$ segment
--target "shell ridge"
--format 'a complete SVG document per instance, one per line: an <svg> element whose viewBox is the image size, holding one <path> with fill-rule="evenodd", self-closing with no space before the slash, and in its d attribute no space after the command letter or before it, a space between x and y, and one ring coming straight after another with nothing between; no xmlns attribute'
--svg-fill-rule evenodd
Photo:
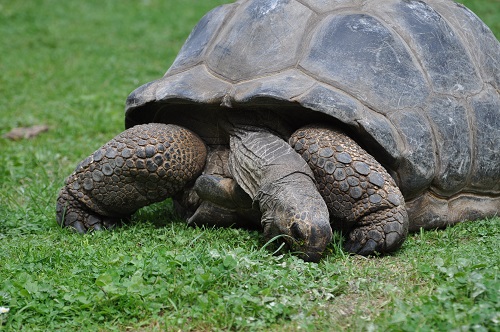
<svg viewBox="0 0 500 332"><path fill-rule="evenodd" d="M299 3L306 7L313 12L318 15L320 14L320 13L308 4L303 2L304 1L299 0L295 0Z"/></svg>

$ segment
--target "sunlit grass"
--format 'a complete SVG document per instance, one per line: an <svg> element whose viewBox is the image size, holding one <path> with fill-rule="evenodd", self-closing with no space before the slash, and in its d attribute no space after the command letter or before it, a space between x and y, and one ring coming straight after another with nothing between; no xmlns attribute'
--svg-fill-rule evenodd
<svg viewBox="0 0 500 332"><path fill-rule="evenodd" d="M123 109L126 96L139 85L160 77L168 67L193 26L206 11L226 1L206 0L163 1L159 0L0 1L0 136L16 127L47 123L51 130L31 140L10 141L0 137L0 330L84 330L273 330L280 331L299 330L423 330L494 330L499 328L499 266L500 218L464 223L448 229L412 234L401 250L390 256L369 259L347 255L339 249L341 240L337 238L329 247L327 257L318 264L305 263L289 254L274 256L265 248L259 233L244 230L191 228L175 218L169 201L140 210L130 225L114 231L81 236L60 228L55 221L55 199L64 179L79 161L123 129ZM500 36L500 2L475 0L466 2Z"/></svg>

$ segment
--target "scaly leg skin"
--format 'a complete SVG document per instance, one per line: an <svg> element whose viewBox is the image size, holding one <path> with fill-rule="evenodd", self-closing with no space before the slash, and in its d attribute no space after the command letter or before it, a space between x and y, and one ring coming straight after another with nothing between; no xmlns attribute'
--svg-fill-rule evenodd
<svg viewBox="0 0 500 332"><path fill-rule="evenodd" d="M312 172L303 159L283 140L277 136L260 128L245 127L235 129L230 138L230 154L229 163L232 175L237 182L259 206L262 216L261 222L264 230L264 236L269 239L277 235L284 235L283 239L292 250L299 252L300 257L307 261L318 261L332 237L332 232L329 222L328 210L314 183Z"/></svg>
<svg viewBox="0 0 500 332"><path fill-rule="evenodd" d="M74 172L66 179L65 186L61 190L57 201L56 212L57 221L62 226L71 227L80 233L105 228L111 228L121 220L129 218L139 208L165 199L172 196L196 178L201 172L204 166L207 152L204 143L197 135L186 129L178 126L153 123L154 124L139 125L124 131L80 163Z"/></svg>
<svg viewBox="0 0 500 332"><path fill-rule="evenodd" d="M309 126L297 130L291 137L289 141L291 146L304 158L314 173L318 188L328 207L333 229L340 230L347 235L345 249L350 252L365 255L370 255L376 253L387 253L397 250L405 240L408 232L408 217L402 194L392 178L380 164L354 141L341 132L333 128L318 126Z"/></svg>

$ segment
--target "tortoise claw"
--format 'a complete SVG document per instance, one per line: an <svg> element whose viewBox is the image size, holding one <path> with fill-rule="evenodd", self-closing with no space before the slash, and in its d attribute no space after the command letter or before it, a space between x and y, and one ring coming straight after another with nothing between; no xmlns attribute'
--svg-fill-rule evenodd
<svg viewBox="0 0 500 332"><path fill-rule="evenodd" d="M127 215L122 218L112 218L100 215L92 212L80 202L76 199L64 188L60 192L57 202L56 209L56 218L58 223L63 227L68 227L78 233L83 234L93 230L97 231L107 229L112 229L116 227L120 224L122 219L130 219Z"/></svg>
<svg viewBox="0 0 500 332"><path fill-rule="evenodd" d="M380 211L365 216L360 222L361 226L354 229L349 233L346 243L344 247L346 251L364 256L371 255L378 253L387 253L392 252L400 248L406 238L408 229L406 221L407 217L406 210L400 206L392 209Z"/></svg>
<svg viewBox="0 0 500 332"><path fill-rule="evenodd" d="M87 229L83 223L79 221L75 221L71 226L71 228L75 230L77 232L81 234L83 234L87 232Z"/></svg>

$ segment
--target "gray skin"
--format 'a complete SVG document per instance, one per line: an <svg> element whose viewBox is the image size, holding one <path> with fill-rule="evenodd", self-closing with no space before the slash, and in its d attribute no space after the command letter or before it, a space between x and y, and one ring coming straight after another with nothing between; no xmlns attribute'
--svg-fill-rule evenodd
<svg viewBox="0 0 500 332"><path fill-rule="evenodd" d="M66 181L57 201L57 218L60 224L84 232L95 229L110 228L143 206L171 197L190 225L261 227L267 240L279 236L305 260L318 261L332 237L332 229L344 233L346 251L366 255L391 252L401 247L409 230L444 227L461 221L495 216L500 208L500 44L486 26L469 10L448 0L365 0L323 1L301 0L242 0L210 11L196 26L165 76L138 88L127 99L126 130L83 161Z"/></svg>

